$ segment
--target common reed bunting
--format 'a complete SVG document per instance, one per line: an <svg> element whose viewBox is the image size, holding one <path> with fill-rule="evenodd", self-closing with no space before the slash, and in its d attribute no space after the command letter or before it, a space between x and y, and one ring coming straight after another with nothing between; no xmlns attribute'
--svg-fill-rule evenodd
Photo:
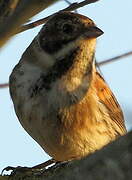
<svg viewBox="0 0 132 180"><path fill-rule="evenodd" d="M10 92L14 105L17 116L21 124L28 133L55 161L66 161L81 158L101 148L118 137L125 134L126 132L123 115L120 107L115 97L107 84L96 69L94 57L95 58L96 38L104 33L98 28L91 19L81 15L69 12L58 12L49 19L24 53L19 63L15 67L10 77Z"/></svg>

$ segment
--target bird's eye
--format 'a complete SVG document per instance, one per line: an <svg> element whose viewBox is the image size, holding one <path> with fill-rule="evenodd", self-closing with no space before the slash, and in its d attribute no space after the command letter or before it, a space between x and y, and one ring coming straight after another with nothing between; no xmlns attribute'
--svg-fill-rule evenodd
<svg viewBox="0 0 132 180"><path fill-rule="evenodd" d="M72 25L68 24L64 24L62 28L63 32L67 34L71 34L73 31L74 30Z"/></svg>

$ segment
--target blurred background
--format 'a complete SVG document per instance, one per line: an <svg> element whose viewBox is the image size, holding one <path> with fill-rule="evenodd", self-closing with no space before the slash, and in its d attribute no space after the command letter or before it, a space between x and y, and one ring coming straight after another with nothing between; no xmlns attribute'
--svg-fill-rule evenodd
<svg viewBox="0 0 132 180"><path fill-rule="evenodd" d="M132 1L128 0L124 1L118 0L113 0L109 1L105 0L100 0L99 2L86 6L82 8L78 9L78 13L85 15L94 20L98 27L102 29L105 33L98 40L96 54L96 58L98 62L127 52L132 50L132 22L131 24L132 12L131 10L132 6ZM0 112L1 116L0 121L0 171L7 166L33 166L40 163L44 162L50 158L41 148L26 132L22 127L16 117L11 99L10 100L9 90L8 88L0 89ZM129 131L132 127L132 60L132 56L120 59L120 60L100 67L102 74L116 96L122 108L125 118L127 128ZM40 26L19 34L11 39L3 48L0 53L0 84L8 82L9 76L11 72L14 67L18 62L22 54L31 42L38 32L42 26ZM64 8L69 5L65 1L61 0L59 2L53 5L44 11L33 18L32 17L32 21L45 17ZM76 1L71 0L72 3Z"/></svg>

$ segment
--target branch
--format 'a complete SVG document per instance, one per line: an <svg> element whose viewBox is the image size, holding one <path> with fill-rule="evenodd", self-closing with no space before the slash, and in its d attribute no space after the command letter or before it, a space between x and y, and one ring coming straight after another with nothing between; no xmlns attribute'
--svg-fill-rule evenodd
<svg viewBox="0 0 132 180"><path fill-rule="evenodd" d="M64 0L67 4L71 5L72 3L68 0Z"/></svg>
<svg viewBox="0 0 132 180"><path fill-rule="evenodd" d="M118 56L116 56L112 58L105 60L102 61L100 62L95 63L99 66L102 66L116 61L126 57L129 56L131 56L132 55L132 51L125 53Z"/></svg>
<svg viewBox="0 0 132 180"><path fill-rule="evenodd" d="M73 4L68 0L63 0L69 5ZM75 13L78 13L77 10L74 10Z"/></svg>
<svg viewBox="0 0 132 180"><path fill-rule="evenodd" d="M0 22L0 47L2 47L9 38L14 35L18 31L18 27L20 27L20 25L25 23L30 18L46 8L50 5L54 3L59 0L56 0L24 0L17 0L18 2L16 8L14 10L12 15L7 18L7 20Z"/></svg>
<svg viewBox="0 0 132 180"><path fill-rule="evenodd" d="M77 3L73 3L68 7L63 10L64 11L73 11L86 5L97 2L98 1L100 0L85 0L79 3L75 2Z"/></svg>
<svg viewBox="0 0 132 180"><path fill-rule="evenodd" d="M93 180L97 179L100 180L123 180L127 179L128 180L132 179L132 131L110 144L98 151L81 160L72 161L67 164L68 165L59 166L56 168L50 168L46 171L37 174L29 172L27 173L25 172L17 173L13 176L11 176L11 179L14 180L18 179L25 180L33 180L31 179L38 180L71 180L75 179L78 180L82 180L86 179Z"/></svg>
<svg viewBox="0 0 132 180"><path fill-rule="evenodd" d="M40 25L45 23L52 15L46 17L33 22L22 26L18 28L18 31L17 29L16 34L20 33L25 31L36 27Z"/></svg>
<svg viewBox="0 0 132 180"><path fill-rule="evenodd" d="M26 25L21 26L16 33L19 33L33 28L45 23L53 14L51 15L46 17L31 23ZM73 3L71 4L66 8L62 9L61 11L73 11L86 5L97 2L98 1L100 0L85 0L79 3L75 2L77 3Z"/></svg>
<svg viewBox="0 0 132 180"><path fill-rule="evenodd" d="M0 174L0 180L9 180L9 176L5 175L6 176L1 176Z"/></svg>
<svg viewBox="0 0 132 180"><path fill-rule="evenodd" d="M3 83L5 84L0 84L0 88L6 88L10 85L7 83Z"/></svg>

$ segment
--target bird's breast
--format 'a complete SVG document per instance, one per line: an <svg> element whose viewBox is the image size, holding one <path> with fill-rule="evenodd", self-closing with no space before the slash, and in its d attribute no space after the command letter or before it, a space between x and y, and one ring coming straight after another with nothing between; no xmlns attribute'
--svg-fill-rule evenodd
<svg viewBox="0 0 132 180"><path fill-rule="evenodd" d="M111 141L116 137L115 133L112 129L111 120L109 116L105 107L100 103L95 91L88 89L86 81L80 83L78 79L74 79L73 84L69 89L65 86L64 79L60 79L53 83L51 90L41 89L36 89L35 93L31 96L34 86L36 87L38 80L40 77L42 72L38 69L33 69L31 66L30 69L27 65L26 68L20 66L20 67L14 70L10 78L10 89L15 108L16 113L20 122L24 128L39 144L48 154L58 161L62 161L70 159L77 158L84 156L100 148L106 144ZM28 67L28 71L25 70L24 73L20 73L22 70L27 68Z"/></svg>

